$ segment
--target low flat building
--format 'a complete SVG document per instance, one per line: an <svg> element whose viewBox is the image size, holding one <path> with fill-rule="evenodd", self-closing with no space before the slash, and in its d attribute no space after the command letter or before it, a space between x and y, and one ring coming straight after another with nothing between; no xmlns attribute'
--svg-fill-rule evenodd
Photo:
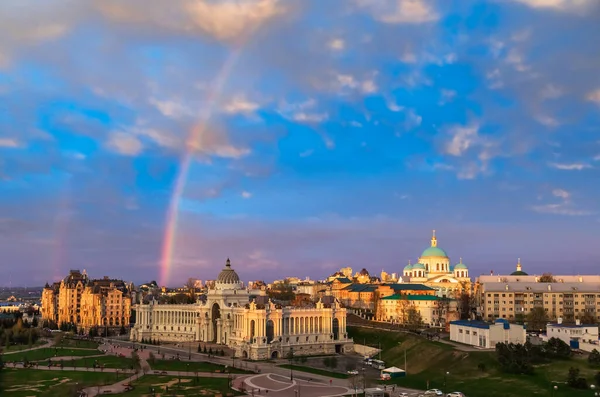
<svg viewBox="0 0 600 397"><path fill-rule="evenodd" d="M522 344L526 342L526 331L524 325L512 324L504 319L496 319L494 323L489 323L481 321L459 320L450 322L450 340L469 345L484 348L495 348L497 343L509 343Z"/></svg>
<svg viewBox="0 0 600 397"><path fill-rule="evenodd" d="M600 350L599 341L599 330L597 324L580 324L579 320L576 320L576 324L563 324L561 318L559 318L557 323L548 323L546 329L546 339L557 338L568 344L573 348L589 351L596 349Z"/></svg>

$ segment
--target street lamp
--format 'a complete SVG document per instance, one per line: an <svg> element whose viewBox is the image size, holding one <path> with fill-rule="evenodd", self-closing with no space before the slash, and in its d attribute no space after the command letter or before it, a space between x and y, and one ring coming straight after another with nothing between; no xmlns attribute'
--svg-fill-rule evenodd
<svg viewBox="0 0 600 397"><path fill-rule="evenodd" d="M444 375L444 382L443 387L446 388L447 378L448 374L449 376L450 374L449 372L445 372Z"/></svg>
<svg viewBox="0 0 600 397"><path fill-rule="evenodd" d="M558 386L556 385L554 385L552 391L552 396L554 396L558 388Z"/></svg>
<svg viewBox="0 0 600 397"><path fill-rule="evenodd" d="M293 363L292 365L293 359L293 347L290 347L290 355L289 353L290 359L290 379L293 383Z"/></svg>

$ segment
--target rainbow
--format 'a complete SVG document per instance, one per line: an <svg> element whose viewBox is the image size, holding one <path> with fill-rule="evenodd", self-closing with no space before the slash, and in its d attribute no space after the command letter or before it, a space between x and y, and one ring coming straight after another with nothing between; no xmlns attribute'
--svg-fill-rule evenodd
<svg viewBox="0 0 600 397"><path fill-rule="evenodd" d="M209 124L215 105L219 100L224 86L235 64L239 58L244 46L238 45L231 53L220 70L208 95L208 108L203 114L200 120L192 129L185 145L185 150L182 157L167 211L160 264L160 285L167 285L173 265L173 255L177 234L177 225L178 221L179 205L184 192L190 168L195 153L200 144L200 141Z"/></svg>

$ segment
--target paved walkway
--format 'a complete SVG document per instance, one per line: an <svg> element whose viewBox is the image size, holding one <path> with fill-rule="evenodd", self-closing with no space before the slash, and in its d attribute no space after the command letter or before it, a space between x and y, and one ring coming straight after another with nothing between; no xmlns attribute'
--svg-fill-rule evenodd
<svg viewBox="0 0 600 397"><path fill-rule="evenodd" d="M15 351L11 352L4 352L3 355L8 355L21 353L39 349L44 348L52 347L54 344L54 340L49 340L47 344L42 345L38 345L34 347Z"/></svg>

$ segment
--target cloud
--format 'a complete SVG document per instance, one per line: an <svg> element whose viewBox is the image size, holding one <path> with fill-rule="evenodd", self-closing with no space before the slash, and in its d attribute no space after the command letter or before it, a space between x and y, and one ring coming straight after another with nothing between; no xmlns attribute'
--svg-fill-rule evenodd
<svg viewBox="0 0 600 397"><path fill-rule="evenodd" d="M600 105L600 89L598 89L596 90L591 92L586 96L587 100L590 101L594 102Z"/></svg>
<svg viewBox="0 0 600 397"><path fill-rule="evenodd" d="M554 118L550 116L546 115L539 115L534 118L539 122L539 123L545 126L550 127L556 127L560 125L560 123Z"/></svg>
<svg viewBox="0 0 600 397"><path fill-rule="evenodd" d="M563 91L558 87L552 84L547 84L543 89L541 93L542 100L543 99L555 99L560 97L563 95Z"/></svg>
<svg viewBox="0 0 600 397"><path fill-rule="evenodd" d="M557 215L576 216L582 216L589 215L593 214L593 212L576 208L571 201L571 193L563 189L556 188L552 190L552 195L555 197L560 199L560 202L533 206L532 208L535 212L553 214Z"/></svg>
<svg viewBox="0 0 600 397"><path fill-rule="evenodd" d="M343 39L335 38L337 39L332 39L328 44L329 48L336 51L340 51L344 49L345 47L345 43Z"/></svg>
<svg viewBox="0 0 600 397"><path fill-rule="evenodd" d="M128 156L135 156L141 153L143 149L143 146L141 142L138 138L131 134L123 132L113 132L109 134L109 138L107 144L108 148L120 154Z"/></svg>
<svg viewBox="0 0 600 397"><path fill-rule="evenodd" d="M437 21L440 18L438 12L433 8L428 0L356 0L357 5L368 10L375 19L388 24L419 24Z"/></svg>
<svg viewBox="0 0 600 397"><path fill-rule="evenodd" d="M596 0L511 0L514 2L520 3L533 8L538 8L542 9L544 8L553 9L561 11L565 11L572 12L585 10L591 6L596 4Z"/></svg>
<svg viewBox="0 0 600 397"><path fill-rule="evenodd" d="M321 112L315 111L316 103L315 99L309 99L305 101L297 103L288 103L284 101L281 103L278 109L278 113L285 118L292 121L308 124L320 123L327 120L329 116L327 112Z"/></svg>
<svg viewBox="0 0 600 397"><path fill-rule="evenodd" d="M551 168L555 168L561 170L576 170L578 171L590 168L592 168L591 165L584 163L554 163L554 162L549 164Z"/></svg>
<svg viewBox="0 0 600 397"><path fill-rule="evenodd" d="M464 126L454 126L449 129L449 133L452 137L450 141L446 145L445 152L453 156L460 156L476 143L479 138L478 136L479 126L475 124L476 125Z"/></svg>
<svg viewBox="0 0 600 397"><path fill-rule="evenodd" d="M180 33L195 34L206 34L218 40L227 41L243 40L276 17L287 12L282 2L275 0L225 0L217 2L205 0L185 0L168 4L159 1L135 0L124 2L117 0L102 0L94 2L96 6L105 17L118 22L133 25L141 25L153 30L158 29Z"/></svg>
<svg viewBox="0 0 600 397"><path fill-rule="evenodd" d="M233 97L229 102L224 105L224 112L232 114L243 113L247 114L255 112L259 107L258 103L247 100L243 95Z"/></svg>
<svg viewBox="0 0 600 397"><path fill-rule="evenodd" d="M0 138L0 147L9 148L18 148L22 146L22 145L18 140L10 138Z"/></svg>
<svg viewBox="0 0 600 397"><path fill-rule="evenodd" d="M248 199L252 197L252 193L251 193L247 191L243 191L241 194L242 198L247 199Z"/></svg>

